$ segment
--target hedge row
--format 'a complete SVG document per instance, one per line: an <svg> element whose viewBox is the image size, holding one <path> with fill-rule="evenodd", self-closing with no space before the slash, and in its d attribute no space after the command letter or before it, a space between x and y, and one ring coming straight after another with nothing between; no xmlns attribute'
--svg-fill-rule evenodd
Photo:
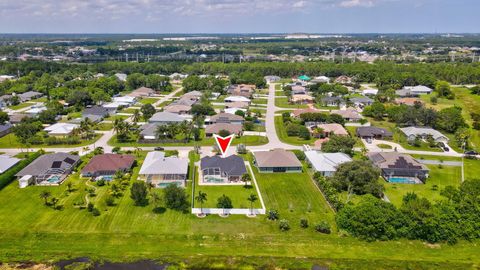
<svg viewBox="0 0 480 270"><path fill-rule="evenodd" d="M16 178L15 175L16 174L21 170L31 163L34 160L44 153L42 152L44 151L38 151L28 156L30 157L24 159L19 162L14 166L1 175L0 176L0 190L2 189L12 182Z"/></svg>

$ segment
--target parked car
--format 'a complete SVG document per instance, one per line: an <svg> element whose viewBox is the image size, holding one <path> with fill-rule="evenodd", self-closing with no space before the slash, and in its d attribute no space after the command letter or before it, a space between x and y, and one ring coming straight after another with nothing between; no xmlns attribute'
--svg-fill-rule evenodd
<svg viewBox="0 0 480 270"><path fill-rule="evenodd" d="M162 147L155 147L154 150L157 151L164 151L164 148Z"/></svg>
<svg viewBox="0 0 480 270"><path fill-rule="evenodd" d="M475 156L478 155L478 152L471 150L467 151L466 150L464 154L467 155Z"/></svg>

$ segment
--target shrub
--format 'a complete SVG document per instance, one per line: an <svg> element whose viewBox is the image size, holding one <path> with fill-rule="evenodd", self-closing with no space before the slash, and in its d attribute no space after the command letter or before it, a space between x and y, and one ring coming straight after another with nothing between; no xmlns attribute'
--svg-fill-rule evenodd
<svg viewBox="0 0 480 270"><path fill-rule="evenodd" d="M39 151L32 154L28 157L26 159L22 160L19 162L14 166L5 172L1 175L0 176L0 190L2 189L16 179L15 174L16 174L34 160L40 156L43 152Z"/></svg>
<svg viewBox="0 0 480 270"><path fill-rule="evenodd" d="M331 233L331 229L329 223L325 221L323 221L315 225L315 231L326 234L330 234Z"/></svg>
<svg viewBox="0 0 480 270"><path fill-rule="evenodd" d="M115 203L114 200L113 196L108 196L105 200L106 205L109 206L114 206Z"/></svg>
<svg viewBox="0 0 480 270"><path fill-rule="evenodd" d="M267 219L270 220L278 220L279 218L279 214L277 210L269 210L267 213Z"/></svg>
<svg viewBox="0 0 480 270"><path fill-rule="evenodd" d="M90 213L91 212L94 210L94 205L92 203L88 203L87 205L87 209Z"/></svg>
<svg viewBox="0 0 480 270"><path fill-rule="evenodd" d="M96 183L96 185L100 187L105 185L105 180L103 179L99 180L97 180Z"/></svg>
<svg viewBox="0 0 480 270"><path fill-rule="evenodd" d="M303 217L300 221L300 227L303 228L308 228L309 224L308 225L308 220L304 218Z"/></svg>
<svg viewBox="0 0 480 270"><path fill-rule="evenodd" d="M284 219L282 219L281 221L280 219L279 225L279 229L282 231L287 231L291 228L290 227L288 220Z"/></svg>
<svg viewBox="0 0 480 270"><path fill-rule="evenodd" d="M99 216L101 214L99 210L96 208L95 207L92 211L92 215L95 216Z"/></svg>

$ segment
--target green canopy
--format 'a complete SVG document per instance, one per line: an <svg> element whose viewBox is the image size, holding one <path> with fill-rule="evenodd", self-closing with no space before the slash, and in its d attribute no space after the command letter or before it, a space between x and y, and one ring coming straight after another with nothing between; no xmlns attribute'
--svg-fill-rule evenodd
<svg viewBox="0 0 480 270"><path fill-rule="evenodd" d="M298 78L303 81L309 81L312 79L306 75L301 75L303 76L299 76Z"/></svg>

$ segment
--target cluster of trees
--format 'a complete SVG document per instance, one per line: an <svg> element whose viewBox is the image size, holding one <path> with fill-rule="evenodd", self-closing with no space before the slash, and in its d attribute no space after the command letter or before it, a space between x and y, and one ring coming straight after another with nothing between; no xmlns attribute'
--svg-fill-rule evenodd
<svg viewBox="0 0 480 270"><path fill-rule="evenodd" d="M200 129L194 126L193 122L189 121L184 121L178 124L174 123L166 125L158 125L155 131L156 138L160 140L166 139L168 138L172 139L176 139L179 135L183 135L185 144L187 143L193 136L195 140L200 140Z"/></svg>
<svg viewBox="0 0 480 270"><path fill-rule="evenodd" d="M433 243L438 242L454 243L462 239L471 241L479 238L480 224L480 218L478 214L480 190L480 179L464 181L458 189L448 185L441 193L443 199L435 203L411 193L404 196L402 205L398 209L392 204L373 197L367 197L357 204L348 204L337 213L337 223L340 229L344 229L356 237L370 241L379 240L390 240L400 238L417 239Z"/></svg>
<svg viewBox="0 0 480 270"><path fill-rule="evenodd" d="M137 206L143 206L147 205L151 202L154 206L154 212L161 212L162 208L161 203L167 208L174 210L183 212L187 212L189 207L188 196L184 188L178 186L174 184L169 185L163 189L163 198L155 191L150 190L151 186L142 181L135 181L132 185L130 189L131 198Z"/></svg>
<svg viewBox="0 0 480 270"><path fill-rule="evenodd" d="M191 75L182 81L182 85L185 92L198 91L206 91L224 93L224 89L227 85L227 81L211 76L206 77L202 78L196 75Z"/></svg>
<svg viewBox="0 0 480 270"><path fill-rule="evenodd" d="M458 107L450 107L442 109L439 112L434 109L424 107L421 103L417 103L413 106L401 105L396 105L386 106L379 102L375 102L371 105L366 107L362 114L365 116L372 117L378 120L382 120L386 116L390 122L394 122L399 126L426 126L431 127L445 131L449 133L453 133L462 128L468 127L462 115L462 108Z"/></svg>
<svg viewBox="0 0 480 270"><path fill-rule="evenodd" d="M342 125L346 124L344 118L340 115L336 114L318 113L306 112L308 113L302 113L300 116L302 123L308 122L327 123L337 123L341 125Z"/></svg>
<svg viewBox="0 0 480 270"><path fill-rule="evenodd" d="M336 96L341 96L345 95L349 93L348 88L340 84L334 84L320 83L318 84L314 84L309 86L309 90L313 92L316 96L319 96L324 95L331 92L332 93Z"/></svg>
<svg viewBox="0 0 480 270"><path fill-rule="evenodd" d="M133 90L142 87L147 87L163 92L169 92L173 90L173 86L171 85L169 77L156 74L149 74L145 75L140 73L132 73L134 74L129 74L127 78L126 85L129 90Z"/></svg>
<svg viewBox="0 0 480 270"><path fill-rule="evenodd" d="M262 73L256 72L244 71L246 72L235 72L229 73L230 77L230 82L233 84L252 84L256 85L257 88L262 88L266 87L266 82L264 78L265 75L260 74Z"/></svg>

